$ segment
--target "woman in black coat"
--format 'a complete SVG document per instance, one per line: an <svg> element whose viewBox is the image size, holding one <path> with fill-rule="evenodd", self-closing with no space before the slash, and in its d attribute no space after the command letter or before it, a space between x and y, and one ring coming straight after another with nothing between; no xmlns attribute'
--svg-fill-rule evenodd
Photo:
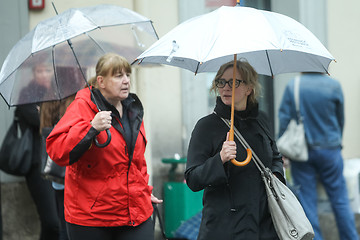
<svg viewBox="0 0 360 240"><path fill-rule="evenodd" d="M241 240L269 240L278 239L272 222L267 203L266 191L259 172L253 161L243 167L233 165L230 160L235 158L240 161L246 159L246 151L237 139L228 142L228 134L229 128L220 118L230 119L231 111L231 106L233 67L233 61L221 66L213 82L212 89L220 95L217 99L215 108L213 113L199 120L194 128L189 145L185 175L187 184L191 190L196 191L204 190L202 219L199 233L198 240ZM275 144L269 136L268 123L264 113L259 111L255 93L260 91L257 79L257 74L250 64L245 61L237 61L237 69L235 86L234 125L240 132L264 164L272 170L277 177L284 181L283 172L283 162Z"/></svg>

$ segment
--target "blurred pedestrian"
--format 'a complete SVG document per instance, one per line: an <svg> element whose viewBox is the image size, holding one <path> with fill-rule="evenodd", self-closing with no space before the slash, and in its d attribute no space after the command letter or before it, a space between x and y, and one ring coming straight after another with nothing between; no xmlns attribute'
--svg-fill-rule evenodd
<svg viewBox="0 0 360 240"><path fill-rule="evenodd" d="M40 109L40 130L43 137L42 141L43 146L45 146L45 140L47 136L51 131L56 124L61 118L64 114L66 109L74 99L76 95L72 95L60 101L51 101L42 103ZM57 208L57 213L59 225L59 240L67 240L69 239L67 234L66 225L64 214L64 185L63 183L64 179L60 179L56 181L52 181L52 187L54 188ZM44 158L47 159L46 151L44 153ZM65 166L61 169L65 174Z"/></svg>
<svg viewBox="0 0 360 240"><path fill-rule="evenodd" d="M100 58L96 66L96 76L90 80L93 86L90 90L86 88L78 92L74 100L47 139L47 150L51 159L62 166L67 166L65 181L65 216L69 238L73 240L93 239L112 240L130 240L154 239L154 231L151 216L153 212L152 202L156 204L163 202L152 195L152 187L148 185L149 178L144 154L146 145L146 139L143 118L144 110L138 97L130 92L130 81L131 67L126 59L116 54L109 53ZM105 142L107 138L106 129L110 129L111 141L106 147L101 148L94 144L94 138L97 138L99 143ZM102 111L99 112L95 102Z"/></svg>
<svg viewBox="0 0 360 240"><path fill-rule="evenodd" d="M202 219L198 236L198 240L212 240L249 239L253 240L268 239L278 239L268 207L266 191L259 171L252 160L247 166L240 167L233 165L229 160L234 159L242 161L248 154L237 139L233 141L228 140L229 128L220 118L230 119L231 113L233 73L233 61L220 67L212 84L212 90L220 94L217 98L214 113L204 117L198 121L192 133L189 145L185 175L187 185L194 191L204 190ZM234 125L250 145L266 167L270 168L276 176L284 182L283 169L283 163L275 143L270 139L268 123L265 113L259 110L258 102L256 98L260 87L257 73L249 63L243 60L236 62L236 71L234 109Z"/></svg>
<svg viewBox="0 0 360 240"><path fill-rule="evenodd" d="M40 220L41 227L40 240L58 239L59 233L56 208L56 202L54 192L50 182L42 177L41 172L41 164L40 147L41 139L39 131L40 122L39 113L40 107L38 103L21 105L16 108L15 115L18 119L22 133L28 128L32 129L33 137L32 166L29 172L25 177L27 186L32 198L34 201ZM27 94L36 90L38 95L46 95L51 85L51 81L54 76L51 66L45 62L40 62L33 67L33 80L22 91L20 97L23 97L27 99Z"/></svg>
<svg viewBox="0 0 360 240"><path fill-rule="evenodd" d="M306 214L312 225L315 233L315 240L323 240L319 223L317 204L317 182L320 181L324 187L333 209L341 240L357 240L358 236L355 225L354 214L350 207L345 179L343 175L342 138L344 123L344 99L342 89L340 83L327 75L319 73L302 73L300 77L300 115L302 116L309 153L308 161L304 162L291 161L291 174L293 182L297 190L297 194ZM297 119L294 97L294 79L287 84L282 100L279 111L279 137L283 134L287 126L291 119Z"/></svg>

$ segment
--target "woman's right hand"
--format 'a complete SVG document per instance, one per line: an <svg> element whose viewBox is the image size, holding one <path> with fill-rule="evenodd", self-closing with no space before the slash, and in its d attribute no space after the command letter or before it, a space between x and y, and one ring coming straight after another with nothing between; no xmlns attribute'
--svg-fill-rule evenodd
<svg viewBox="0 0 360 240"><path fill-rule="evenodd" d="M109 129L111 126L112 117L111 116L111 111L101 111L97 113L91 122L92 127L96 129L96 130L100 132L104 130Z"/></svg>
<svg viewBox="0 0 360 240"><path fill-rule="evenodd" d="M229 131L227 134L226 140L223 144L222 148L220 152L220 156L223 163L223 164L231 160L236 158L236 145L235 141L229 141Z"/></svg>

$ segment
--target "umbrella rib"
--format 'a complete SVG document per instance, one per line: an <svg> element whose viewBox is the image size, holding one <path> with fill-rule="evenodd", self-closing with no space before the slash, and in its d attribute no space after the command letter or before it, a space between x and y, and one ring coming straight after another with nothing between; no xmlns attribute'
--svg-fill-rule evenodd
<svg viewBox="0 0 360 240"><path fill-rule="evenodd" d="M5 95L4 97L1 93L1 95L4 99L6 103L10 106L14 106L16 105L12 105L12 96L14 92L15 91L13 91L15 87L15 83L14 83L11 90L9 100L9 104L5 98ZM13 73L14 75L16 71L21 65L20 63L19 66L16 68L9 74L8 75L4 81L0 83L2 84L9 79L9 78ZM33 57L33 53L31 53L29 57L25 58L28 59L29 59L31 55L31 57Z"/></svg>
<svg viewBox="0 0 360 240"><path fill-rule="evenodd" d="M0 93L3 98L5 101L9 106L13 106L11 102L12 102L12 96L14 91L13 91L15 87L15 83L14 83L11 90L9 100L9 104L8 102L5 98L5 96L4 96ZM16 71L21 65L20 63L19 66L14 69L11 73L7 75L6 79L3 80L5 81L2 81L0 85L5 83L13 73L14 75ZM33 54L32 52L28 58L27 56L27 60L31 55L32 58Z"/></svg>
<svg viewBox="0 0 360 240"><path fill-rule="evenodd" d="M150 19L150 23L155 34L157 39L159 39L157 32L156 33L155 29L153 25L153 23Z"/></svg>
<svg viewBox="0 0 360 240"><path fill-rule="evenodd" d="M195 76L197 73L199 68L200 62L198 62L197 65L195 72Z"/></svg>
<svg viewBox="0 0 360 240"><path fill-rule="evenodd" d="M95 39L85 32L84 34L90 38L90 40L92 40L100 49L103 53L104 55L105 51L104 50L100 45Z"/></svg>
<svg viewBox="0 0 360 240"><path fill-rule="evenodd" d="M67 42L71 50L76 61L78 67L86 84L90 91L90 93L99 112L101 111L101 110L92 91L91 90L90 85L87 80L82 68L81 67L81 66L75 52L73 48L72 43L70 39L68 39Z"/></svg>
<svg viewBox="0 0 360 240"><path fill-rule="evenodd" d="M9 110L11 106L10 103L8 103L2 93L0 93L0 95L4 100L8 106L8 108Z"/></svg>
<svg viewBox="0 0 360 240"><path fill-rule="evenodd" d="M55 66L55 61L54 50L55 46L53 46L52 49L52 58L53 66L54 74L55 78L56 90L58 94L59 99L61 99L61 95L59 85L57 72L56 68L57 69Z"/></svg>
<svg viewBox="0 0 360 240"><path fill-rule="evenodd" d="M272 69L271 64L268 53L268 50L265 50L267 58L268 61L271 74L272 78L274 75Z"/></svg>

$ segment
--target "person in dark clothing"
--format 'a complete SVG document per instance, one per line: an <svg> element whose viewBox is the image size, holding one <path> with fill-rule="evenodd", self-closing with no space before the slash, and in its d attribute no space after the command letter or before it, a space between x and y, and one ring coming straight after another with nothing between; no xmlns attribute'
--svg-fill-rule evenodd
<svg viewBox="0 0 360 240"><path fill-rule="evenodd" d="M253 161L242 167L235 166L229 161L233 159L242 160L247 156L246 151L237 140L228 142L229 127L220 118L230 119L231 112L233 67L233 61L220 67L212 84L212 90L219 93L213 113L200 119L197 123L192 133L189 145L185 175L187 184L192 191L199 191L204 189L202 219L198 236L198 240L249 240L273 240L278 239L268 208L266 192L260 173ZM284 182L282 158L277 149L275 142L271 141L268 128L268 121L264 112L259 111L255 93L259 93L259 84L257 80L257 74L251 65L246 60L236 61L235 103L234 124L266 167L270 168L277 177Z"/></svg>
<svg viewBox="0 0 360 240"><path fill-rule="evenodd" d="M42 137L43 158L47 159L45 143L46 138L56 124L59 120L64 114L67 108L74 99L76 95L72 95L60 101L50 101L42 103L40 109L40 130ZM57 210L59 226L59 240L67 240L69 239L67 234L66 225L64 214L64 179L56 179L56 181L52 181L52 186L54 190L55 194ZM63 172L65 173L65 167L62 168Z"/></svg>
<svg viewBox="0 0 360 240"><path fill-rule="evenodd" d="M59 233L57 218L55 195L50 182L41 177L41 171L40 148L41 139L39 131L40 122L39 111L39 104L27 104L18 106L15 111L15 116L19 121L20 126L22 133L28 128L32 129L33 139L32 164L29 172L25 177L27 186L36 206L37 212L39 215L41 227L40 240L47 240L58 239ZM38 64L33 68L34 78L22 91L21 97L26 98L28 93L36 89L38 94L46 94L46 90L49 88L52 75L52 71L47 64Z"/></svg>

